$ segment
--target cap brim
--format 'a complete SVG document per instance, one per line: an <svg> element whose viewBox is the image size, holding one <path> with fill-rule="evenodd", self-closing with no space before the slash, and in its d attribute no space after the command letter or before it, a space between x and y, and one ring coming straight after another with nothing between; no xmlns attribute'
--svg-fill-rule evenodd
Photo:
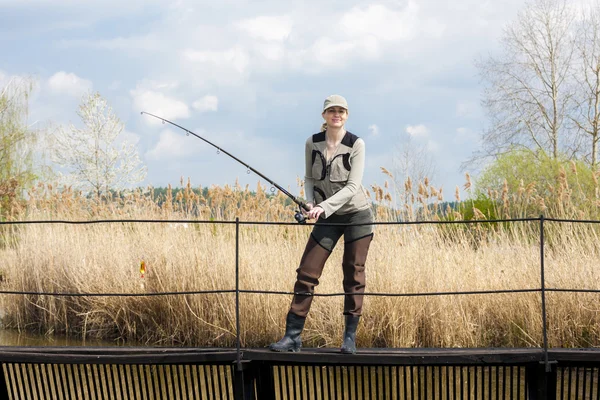
<svg viewBox="0 0 600 400"><path fill-rule="evenodd" d="M339 104L333 103L335 104L328 104L326 108L323 109L323 111L325 111L330 108L333 107L341 107L345 109L346 110L348 110L347 105L343 104Z"/></svg>

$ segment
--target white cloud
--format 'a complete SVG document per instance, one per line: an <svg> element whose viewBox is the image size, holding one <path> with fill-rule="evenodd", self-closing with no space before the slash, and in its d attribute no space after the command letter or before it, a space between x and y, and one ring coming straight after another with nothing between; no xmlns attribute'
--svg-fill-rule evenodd
<svg viewBox="0 0 600 400"><path fill-rule="evenodd" d="M261 43L255 43L255 49L257 52L259 54L267 60L272 62L273 61L282 61L286 54L286 48L280 43L266 42Z"/></svg>
<svg viewBox="0 0 600 400"><path fill-rule="evenodd" d="M138 84L138 88L142 87L154 91L159 91L172 90L176 89L180 87L180 81L158 81L149 79L145 79Z"/></svg>
<svg viewBox="0 0 600 400"><path fill-rule="evenodd" d="M411 137L420 138L425 138L429 136L429 130L425 125L421 124L413 126L410 125L406 127L406 133L408 133Z"/></svg>
<svg viewBox="0 0 600 400"><path fill-rule="evenodd" d="M127 130L123 130L120 135L120 138L122 142L127 142L134 145L138 144L140 140L140 136L137 134Z"/></svg>
<svg viewBox="0 0 600 400"><path fill-rule="evenodd" d="M93 48L112 51L117 50L131 51L133 50L154 51L160 48L163 44L161 38L157 37L153 34L144 36L118 37L107 39L94 40L88 39L64 39L57 42L57 45L62 48L78 47Z"/></svg>
<svg viewBox="0 0 600 400"><path fill-rule="evenodd" d="M368 127L369 135L375 137L380 135L380 131L378 126L375 124L373 124Z"/></svg>
<svg viewBox="0 0 600 400"><path fill-rule="evenodd" d="M188 118L190 117L189 107L183 102L160 92L147 89L138 88L137 89L130 91L130 93L133 99L133 107L135 111L145 111L167 119ZM155 124L160 122L153 118L148 118L147 121Z"/></svg>
<svg viewBox="0 0 600 400"><path fill-rule="evenodd" d="M118 0L87 0L83 1L79 0L0 0L0 6L28 8L29 10L33 7L40 8L47 7L53 10L67 9L71 12L79 11L88 18L98 18L116 15L121 16L132 13L138 12L143 7L149 7L152 5L160 5L162 0L130 0L126 1Z"/></svg>
<svg viewBox="0 0 600 400"><path fill-rule="evenodd" d="M322 37L318 39L308 48L291 52L290 57L290 64L307 72L320 72L323 68L330 69L342 69L349 68L350 62L355 59L376 59L380 54L380 48L376 39L370 35L365 37L348 40L340 40L328 37Z"/></svg>
<svg viewBox="0 0 600 400"><path fill-rule="evenodd" d="M258 136L248 135L242 131L227 131L219 132L216 130L209 133L202 129L193 130L197 135L210 141L216 146L225 150L236 156L241 157L244 161L254 165L265 159L260 154L273 153L277 152L271 141L267 140ZM146 152L146 157L150 160L180 159L199 154L217 153L217 150L203 141L191 136L187 136L184 132L167 128L160 133L158 142L150 150ZM232 166L239 167L239 165L225 156L225 158L219 161ZM242 171L246 171L242 166Z"/></svg>
<svg viewBox="0 0 600 400"><path fill-rule="evenodd" d="M182 51L183 65L187 65L191 74L193 74L194 79L199 79L203 82L207 82L225 85L238 85L245 82L249 72L250 62L250 58L246 50L238 45L229 49L221 51L205 50L197 50L189 48Z"/></svg>
<svg viewBox="0 0 600 400"><path fill-rule="evenodd" d="M413 26L418 22L417 16L418 8L414 1L410 1L406 9L402 12L398 12L391 10L382 4L370 5L365 8L361 7L355 7L341 17L341 25L346 34L354 37L374 36L379 39L392 41L408 39L417 33Z"/></svg>
<svg viewBox="0 0 600 400"><path fill-rule="evenodd" d="M145 153L156 156L163 147L167 153L179 154L197 142L202 150L210 147L173 128L178 137L159 137L166 125L160 125L150 136L143 131L154 131L145 124L156 121L148 116L127 117L134 107L166 117L185 118L185 126L201 123L215 142L259 167L279 182L302 173L300 155L295 151L277 153L282 160L291 159L288 176L281 169L269 173L270 164L241 145L256 149L273 143L271 131L263 126L288 126L290 113L305 113L308 106L332 88L344 86L348 92L361 93L368 97L362 112L352 117L353 122L366 128L365 134L375 138L369 151L371 155L391 153L382 139L388 133L368 117L377 113L385 99L396 99L399 103L393 104L401 133L412 138L420 148L436 149L435 139L445 156L449 145L456 147L448 157L456 159L469 144L468 133L477 132L484 118L480 108L472 109L468 102L478 105L476 93L480 91L472 62L478 54L496 51L503 28L522 7L522 0L491 1L465 0L446 2L439 0L386 0L341 2L337 0L294 2L227 0L212 3L184 0L159 4L157 0L133 0L129 2L110 0L0 0L0 4L22 4L14 13L20 23L5 27L8 50L28 47L33 54L45 54L34 67L18 57L7 58L2 66L4 79L10 79L13 74L43 72L42 87L31 107L31 120L71 121L77 105L73 97L52 95L46 84L47 77L60 70L72 72L93 81L95 90L110 86L110 98L118 102L115 110L124 116L130 130L142 134L140 141ZM202 183L223 183L246 171L230 159L222 164L219 178L214 170L205 172ZM441 113L434 124L414 116L416 108L435 109L450 99L450 110ZM203 95L218 95L216 107L223 118L203 118L197 109L212 109L211 104L203 101ZM319 125L317 119L305 122L294 129L305 131ZM168 172L161 157L152 180ZM249 130L241 138L230 133L234 126L245 126ZM116 68L97 68L108 55ZM405 105L406 98L393 97L392 93L410 93L410 108ZM190 155L180 163L188 171L192 169L187 162L199 159ZM381 164L368 157L371 170L378 171ZM138 28L134 32L122 23L125 19ZM324 73L317 80L306 73ZM82 49L88 62L81 63ZM166 82L149 82L144 79L158 79Z"/></svg>
<svg viewBox="0 0 600 400"><path fill-rule="evenodd" d="M445 25L432 17L428 16L424 18L420 13L420 8L416 1L409 0L405 8L401 10L397 11L381 4L375 4L364 7L355 7L341 17L341 25L346 35L357 37L374 36L379 40L385 42L397 42L409 40L421 35L425 34L429 36L438 37L444 32Z"/></svg>
<svg viewBox="0 0 600 400"><path fill-rule="evenodd" d="M85 93L92 90L93 85L91 81L79 77L73 73L69 73L62 71L56 73L48 79L47 84L48 87L52 92L60 94L66 94L75 97L80 97Z"/></svg>
<svg viewBox="0 0 600 400"><path fill-rule="evenodd" d="M188 156L198 151L198 146L188 137L184 134L176 133L169 129L166 129L160 133L159 140L156 145L145 154L146 158L150 160L159 160L179 158Z"/></svg>
<svg viewBox="0 0 600 400"><path fill-rule="evenodd" d="M290 35L293 23L291 18L288 16L261 16L241 21L236 24L238 28L246 32L252 37L268 41L283 41Z"/></svg>
<svg viewBox="0 0 600 400"><path fill-rule="evenodd" d="M192 62L210 65L219 68L230 68L240 73L246 72L249 62L249 58L246 52L238 46L224 51L201 51L190 49L184 50L183 55L185 59Z"/></svg>
<svg viewBox="0 0 600 400"><path fill-rule="evenodd" d="M196 101L192 103L192 107L199 112L216 111L218 110L218 97L210 95L207 95Z"/></svg>
<svg viewBox="0 0 600 400"><path fill-rule="evenodd" d="M285 50L287 64L308 73L317 73L333 69L353 69L353 61L366 61L370 62L410 57L422 50L416 48L417 44L430 38L438 39L446 29L445 24L440 22L440 18L432 16L427 10L422 10L415 0L409 0L403 8L397 9L381 4L354 7L341 14L339 24L330 29L324 30L324 34L317 31L318 36L311 38L315 33L299 29L306 25L297 20L298 32L294 31L292 45ZM310 15L303 18L309 19L315 15Z"/></svg>

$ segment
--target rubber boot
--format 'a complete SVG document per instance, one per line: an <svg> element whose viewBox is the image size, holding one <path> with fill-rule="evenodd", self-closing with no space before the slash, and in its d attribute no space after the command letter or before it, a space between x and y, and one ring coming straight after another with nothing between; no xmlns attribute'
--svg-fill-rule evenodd
<svg viewBox="0 0 600 400"><path fill-rule="evenodd" d="M351 242L345 243L342 264L344 277L343 284L344 291L346 295L344 298L344 315L350 315L361 316L363 301L363 295L365 288L366 281L365 270L365 265L370 244L373 236L371 235Z"/></svg>
<svg viewBox="0 0 600 400"><path fill-rule="evenodd" d="M345 330L343 338L343 343L341 347L341 352L345 354L356 354L356 346L355 342L356 336L356 332L360 317L352 315L345 315Z"/></svg>
<svg viewBox="0 0 600 400"><path fill-rule="evenodd" d="M293 314L302 317L306 317L311 306L315 287L319 284L319 279L322 273L325 263L332 252L319 245L311 235L308 241L299 266L297 270L297 279L294 285L294 296L291 303L290 310Z"/></svg>
<svg viewBox="0 0 600 400"><path fill-rule="evenodd" d="M286 330L283 338L279 341L270 345L269 348L271 351L282 352L299 352L302 346L300 335L304 328L306 317L300 317L289 311L286 318Z"/></svg>

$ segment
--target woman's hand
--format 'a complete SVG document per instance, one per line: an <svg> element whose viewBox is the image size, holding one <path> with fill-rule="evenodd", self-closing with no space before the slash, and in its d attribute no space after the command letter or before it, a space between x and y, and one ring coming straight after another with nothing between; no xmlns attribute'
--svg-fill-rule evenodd
<svg viewBox="0 0 600 400"><path fill-rule="evenodd" d="M310 207L310 211L307 212L307 215L309 219L318 219L320 215L324 212L324 209L319 206L314 206L313 208L312 204L308 207Z"/></svg>

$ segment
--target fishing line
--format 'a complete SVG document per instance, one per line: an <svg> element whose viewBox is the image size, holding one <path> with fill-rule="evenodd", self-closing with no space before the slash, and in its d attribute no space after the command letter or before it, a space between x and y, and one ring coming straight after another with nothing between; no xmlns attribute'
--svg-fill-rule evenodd
<svg viewBox="0 0 600 400"><path fill-rule="evenodd" d="M302 209L306 211L310 210L307 205L272 180L243 161L206 139L191 131L186 128L171 121L148 112L142 111L141 114L145 114L161 120L163 124L168 123L186 132L186 136L192 135L212 146L217 149L217 154L223 153L230 157L247 168L247 173L253 172L260 177L272 185L272 192L273 194L276 188L278 190L287 196L295 203L299 206L299 210L295 213L294 217L298 223L306 223L306 217L302 214Z"/></svg>

